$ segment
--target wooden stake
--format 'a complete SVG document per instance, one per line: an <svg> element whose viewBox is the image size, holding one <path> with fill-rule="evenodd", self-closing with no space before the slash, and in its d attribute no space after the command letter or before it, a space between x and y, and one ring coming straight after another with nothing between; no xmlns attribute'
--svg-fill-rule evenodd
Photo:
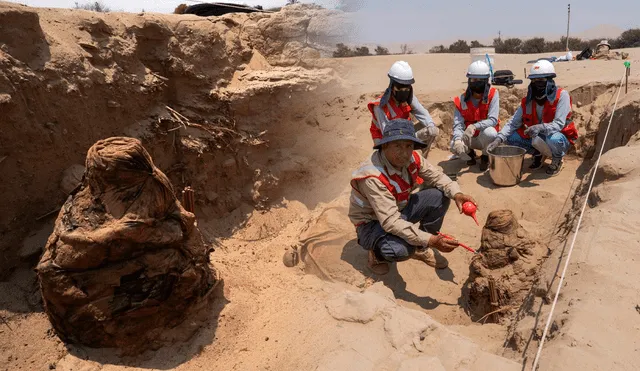
<svg viewBox="0 0 640 371"><path fill-rule="evenodd" d="M570 20L570 4L568 4L568 18L567 29L566 46L566 50L568 53L569 49L569 38Z"/></svg>
<svg viewBox="0 0 640 371"><path fill-rule="evenodd" d="M630 74L630 67L627 67L626 71L625 80L625 94L629 93L628 92L628 78Z"/></svg>
<svg viewBox="0 0 640 371"><path fill-rule="evenodd" d="M524 69L524 77L526 80L527 77L526 66Z"/></svg>
<svg viewBox="0 0 640 371"><path fill-rule="evenodd" d="M193 189L192 188L188 186L183 190L182 195L182 199L183 207L188 211L192 213L194 213L195 206L194 193Z"/></svg>
<svg viewBox="0 0 640 371"><path fill-rule="evenodd" d="M497 292L495 285L495 281L493 277L489 277L490 304L492 313L491 314L491 320L495 323L497 322L496 317L497 310L499 307L498 297Z"/></svg>

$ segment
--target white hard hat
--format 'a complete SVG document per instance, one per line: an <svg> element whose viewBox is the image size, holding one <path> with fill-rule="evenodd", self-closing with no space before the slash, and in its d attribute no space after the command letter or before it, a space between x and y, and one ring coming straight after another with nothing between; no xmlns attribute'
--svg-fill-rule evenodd
<svg viewBox="0 0 640 371"><path fill-rule="evenodd" d="M404 61L396 61L391 67L388 73L388 77L395 82L401 84L406 85L410 85L415 82L412 70L408 63Z"/></svg>
<svg viewBox="0 0 640 371"><path fill-rule="evenodd" d="M553 78L556 77L555 69L552 63L546 60L537 61L531 68L528 78L530 79L539 78L545 78L549 77Z"/></svg>
<svg viewBox="0 0 640 371"><path fill-rule="evenodd" d="M490 69L488 65L483 61L476 61L471 63L468 68L466 77L469 78L487 79L490 78Z"/></svg>

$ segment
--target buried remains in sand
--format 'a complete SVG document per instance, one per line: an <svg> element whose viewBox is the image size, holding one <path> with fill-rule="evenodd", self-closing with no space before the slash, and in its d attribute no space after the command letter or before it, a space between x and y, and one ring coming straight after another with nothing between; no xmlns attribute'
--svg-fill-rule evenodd
<svg viewBox="0 0 640 371"><path fill-rule="evenodd" d="M198 229L194 215L183 208L175 197L173 188L167 177L154 165L150 156L137 139L122 137L115 137L99 141L88 151L85 174L82 182L72 193L62 208L37 269L45 310L55 330L63 340L95 347L115 347L131 353L161 346L158 340L166 327L174 327L186 319L192 309L199 307L206 302L219 279L209 260L209 252Z"/></svg>

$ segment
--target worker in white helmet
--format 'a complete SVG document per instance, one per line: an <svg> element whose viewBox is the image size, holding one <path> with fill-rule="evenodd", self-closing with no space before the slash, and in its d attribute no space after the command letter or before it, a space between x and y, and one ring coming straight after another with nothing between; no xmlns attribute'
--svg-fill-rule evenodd
<svg viewBox="0 0 640 371"><path fill-rule="evenodd" d="M607 54L610 52L611 48L611 46L607 40L602 40L596 47L596 55L601 54Z"/></svg>
<svg viewBox="0 0 640 371"><path fill-rule="evenodd" d="M546 171L547 175L554 176L560 172L563 164L563 158L579 136L572 118L572 103L570 95L566 90L556 87L554 80L556 74L552 63L544 59L535 63L532 67L529 75L530 83L527 96L522 99L520 106L510 120L499 133L497 138L488 147L489 153L503 142L523 148L533 155L533 162L529 168L536 169L542 167L545 158L551 158L552 160Z"/></svg>
<svg viewBox="0 0 640 371"><path fill-rule="evenodd" d="M496 139L499 129L499 94L497 90L489 85L490 71L488 64L482 61L475 61L469 66L467 71L468 85L465 93L454 98L454 114L453 133L451 143L451 152L464 159L468 158L467 165L472 166L476 164L476 150L482 151L479 167L482 172L488 168L488 156L485 148Z"/></svg>
<svg viewBox="0 0 640 371"><path fill-rule="evenodd" d="M412 86L415 82L412 70L409 64L404 61L397 61L391 67L388 73L390 82L388 87L380 98L368 104L368 108L372 115L372 120L370 129L371 135L375 146L382 138L382 134L386 125L390 120L402 118L403 119L411 119L412 114L422 127L417 130L416 136L427 145L422 151L424 157L426 158L432 144L439 134L439 131L426 108L422 106L414 94Z"/></svg>
<svg viewBox="0 0 640 371"><path fill-rule="evenodd" d="M622 60L627 59L629 55L627 52L618 52L611 50L612 48L611 44L607 40L603 40L595 47L595 53L592 59L603 60Z"/></svg>

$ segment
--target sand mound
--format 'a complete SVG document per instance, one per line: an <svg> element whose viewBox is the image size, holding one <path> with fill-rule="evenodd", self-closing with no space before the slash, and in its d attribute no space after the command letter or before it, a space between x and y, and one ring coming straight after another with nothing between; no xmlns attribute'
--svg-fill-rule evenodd
<svg viewBox="0 0 640 371"><path fill-rule="evenodd" d="M159 347L157 341L165 327L173 327L182 322L193 308L203 306L218 279L209 261L209 250L204 244L192 213L186 212L175 198L173 188L164 174L154 165L150 156L137 139L116 137L99 141L88 152L86 164L87 170L81 186L69 198L63 207L37 268L45 309L58 335L65 341L76 342L94 347L117 347L128 353L136 353L148 348Z"/></svg>
<svg viewBox="0 0 640 371"><path fill-rule="evenodd" d="M577 369L588 370L597 370L613 366L621 370L633 370L637 362L638 334L640 327L620 318L635 318L638 314L637 287L640 257L637 248L638 239L636 227L640 213L637 188L640 184L640 165L636 159L638 148L638 133L630 136L618 128L611 140L613 144L622 139L618 135L631 138L626 145L608 150L602 157L595 175L594 187L591 193L587 194L590 177L585 177L577 190L563 227L567 239L560 242L547 261L555 264L544 264L539 282L531 291L542 293L539 298L534 298L524 307L523 316L515 327L509 343L524 356L532 356L537 349L537 343L530 340L540 340L549 309L549 299L556 292L560 272L565 263L565 258L585 197L589 198L588 204L565 279L540 363L540 369L559 370L566 369L568 364ZM616 349L612 353L601 349Z"/></svg>
<svg viewBox="0 0 640 371"><path fill-rule="evenodd" d="M519 370L520 366L516 363L485 352L476 344L435 321L426 314L399 306L395 301L392 292L381 283L377 283L360 293L347 291L339 292L325 304L330 315L340 322L339 338L345 346L339 344L329 348L327 353L320 361L317 370L367 370L382 369L403 371L418 370Z"/></svg>
<svg viewBox="0 0 640 371"><path fill-rule="evenodd" d="M601 113L602 120L599 124L600 128L592 143L590 154L595 155L603 147L604 133L611 119L611 127L607 141L604 145L603 154L599 166L596 170L593 188L591 195L586 195L589 184L590 178L586 176L579 185L575 196L572 200L572 209L568 212L562 225L565 233L569 233L576 222L583 201L585 196L590 197L590 205L595 208L601 200L617 200L623 195L615 193L608 193L607 187L609 182L619 181L623 183L634 180L639 171L640 161L633 153L640 143L640 93L635 92L628 96L624 96L612 120L610 111Z"/></svg>

